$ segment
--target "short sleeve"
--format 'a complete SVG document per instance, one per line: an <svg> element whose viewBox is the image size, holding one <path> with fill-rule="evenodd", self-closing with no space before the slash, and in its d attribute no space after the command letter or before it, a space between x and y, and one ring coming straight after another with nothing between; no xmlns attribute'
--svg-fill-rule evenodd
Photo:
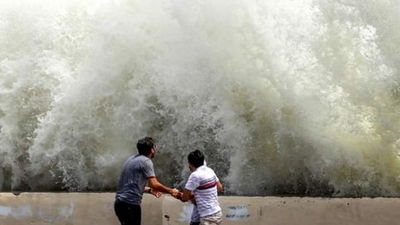
<svg viewBox="0 0 400 225"><path fill-rule="evenodd" d="M155 177L155 174L153 164L151 160L146 160L145 162L144 160L143 170L144 176L147 178Z"/></svg>
<svg viewBox="0 0 400 225"><path fill-rule="evenodd" d="M185 189L192 191L196 190L198 186L199 187L200 186L199 181L193 173L189 176L189 178L185 186Z"/></svg>

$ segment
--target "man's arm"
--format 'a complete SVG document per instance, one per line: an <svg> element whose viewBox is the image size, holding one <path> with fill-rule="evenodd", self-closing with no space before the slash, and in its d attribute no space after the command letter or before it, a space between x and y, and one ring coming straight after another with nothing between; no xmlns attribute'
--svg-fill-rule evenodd
<svg viewBox="0 0 400 225"><path fill-rule="evenodd" d="M152 191L159 192L169 193L174 197L176 198L179 194L179 192L177 189L173 189L165 186L163 185L156 179L152 161L150 160L148 160L144 162L143 171L144 174L147 178L148 183Z"/></svg>
<svg viewBox="0 0 400 225"><path fill-rule="evenodd" d="M180 193L179 190L178 190L174 188L173 189L165 186L160 183L156 178L157 177L151 177L147 179L148 181L148 183L151 188L162 192L171 194L174 198L178 197L179 193Z"/></svg>
<svg viewBox="0 0 400 225"><path fill-rule="evenodd" d="M184 189L183 193L180 199L182 202L185 202L193 199L194 197L191 191L187 189Z"/></svg>
<svg viewBox="0 0 400 225"><path fill-rule="evenodd" d="M221 181L217 181L217 190L218 192L222 192L223 191L223 187L221 183L219 182Z"/></svg>
<svg viewBox="0 0 400 225"><path fill-rule="evenodd" d="M193 200L194 198L194 196L190 190L186 189L183 192L182 196L180 198L182 202L187 202L185 201ZM217 181L216 186L217 186L217 190L218 192L222 192L223 190L223 186L220 181Z"/></svg>
<svg viewBox="0 0 400 225"><path fill-rule="evenodd" d="M145 186L144 191L145 192L153 195L157 198L161 197L162 193L155 189L151 188L147 186Z"/></svg>

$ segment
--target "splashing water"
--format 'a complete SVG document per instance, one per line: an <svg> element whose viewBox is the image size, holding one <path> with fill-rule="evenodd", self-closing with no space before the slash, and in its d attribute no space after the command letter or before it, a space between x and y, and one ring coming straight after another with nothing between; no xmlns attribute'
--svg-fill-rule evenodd
<svg viewBox="0 0 400 225"><path fill-rule="evenodd" d="M186 155L196 148L204 150L208 163L217 173L226 186L228 194L257 195L394 196L400 196L400 54L400 5L398 0L352 0L348 1L306 0L259 1L255 0L179 0L175 1L163 0L103 0L13 1L0 1L0 190L44 190L95 191L114 190L124 160L135 151L136 140L149 134L158 140L159 151L154 163L159 179L169 185L182 186L188 174Z"/></svg>

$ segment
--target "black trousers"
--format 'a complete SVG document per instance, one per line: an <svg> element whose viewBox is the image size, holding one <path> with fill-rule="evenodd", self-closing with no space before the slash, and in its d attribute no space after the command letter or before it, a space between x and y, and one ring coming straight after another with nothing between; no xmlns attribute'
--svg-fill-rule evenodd
<svg viewBox="0 0 400 225"><path fill-rule="evenodd" d="M122 225L140 225L141 223L141 209L140 205L134 205L123 202L119 200L116 200L114 205L114 209L117 216L121 224Z"/></svg>

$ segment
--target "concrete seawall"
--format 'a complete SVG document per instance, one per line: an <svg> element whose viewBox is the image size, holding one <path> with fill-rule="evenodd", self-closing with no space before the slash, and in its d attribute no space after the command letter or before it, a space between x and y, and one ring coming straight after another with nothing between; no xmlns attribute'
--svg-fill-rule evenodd
<svg viewBox="0 0 400 225"><path fill-rule="evenodd" d="M255 225L376 225L393 225L400 224L400 198L364 198L360 199L336 198L265 197L228 197L222 196L220 200L224 215L223 224L230 225L238 224ZM11 193L0 193L0 225L43 225L47 224L66 225L119 225L113 210L114 193L23 193L17 196ZM168 196L162 197L158 199L146 194L142 206L142 225L177 225L188 224L191 211L191 205L182 203Z"/></svg>

